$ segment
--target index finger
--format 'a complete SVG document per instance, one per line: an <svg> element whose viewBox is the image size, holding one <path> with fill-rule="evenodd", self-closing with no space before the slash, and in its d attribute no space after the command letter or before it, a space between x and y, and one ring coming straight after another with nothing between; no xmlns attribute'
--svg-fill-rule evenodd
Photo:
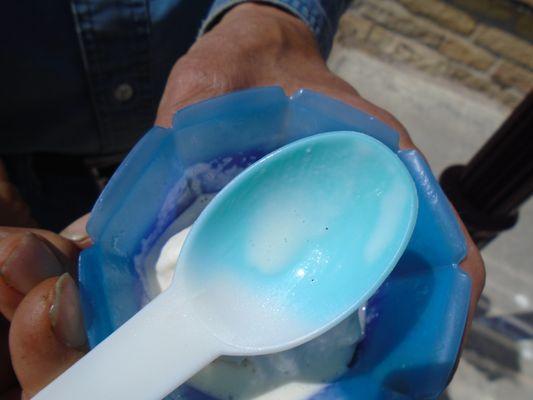
<svg viewBox="0 0 533 400"><path fill-rule="evenodd" d="M77 260L79 251L90 246L91 242L89 241L75 242L67 239L53 232L47 230L35 228L24 228L0 226L0 242L10 236L30 232L35 234L41 237L50 243L56 249L69 260L73 261Z"/></svg>

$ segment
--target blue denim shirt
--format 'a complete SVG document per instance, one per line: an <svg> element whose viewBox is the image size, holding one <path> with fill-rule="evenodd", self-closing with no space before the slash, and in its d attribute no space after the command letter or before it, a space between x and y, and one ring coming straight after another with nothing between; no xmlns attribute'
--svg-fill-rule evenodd
<svg viewBox="0 0 533 400"><path fill-rule="evenodd" d="M113 154L127 151L153 123L158 103L172 65L191 46L198 34L210 28L227 9L246 0L67 0L42 1L20 0L4 3L0 17L0 117L0 154L25 154L39 152L74 154ZM273 4L300 17L313 30L324 56L328 53L339 18L349 0L267 0L261 2Z"/></svg>

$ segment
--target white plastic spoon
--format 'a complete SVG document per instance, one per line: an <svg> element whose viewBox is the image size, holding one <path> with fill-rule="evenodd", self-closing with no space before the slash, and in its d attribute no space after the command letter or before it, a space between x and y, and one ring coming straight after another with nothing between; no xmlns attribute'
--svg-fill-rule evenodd
<svg viewBox="0 0 533 400"><path fill-rule="evenodd" d="M417 198L415 186L407 170L397 156L383 144L368 136L352 132L334 132L314 136L290 144L270 154L243 172L220 192L197 219L183 247L171 287L144 308L37 395L36 400L161 399L220 355L257 355L285 350L310 340L332 327L357 309L377 288L392 270L407 245L416 220Z"/></svg>

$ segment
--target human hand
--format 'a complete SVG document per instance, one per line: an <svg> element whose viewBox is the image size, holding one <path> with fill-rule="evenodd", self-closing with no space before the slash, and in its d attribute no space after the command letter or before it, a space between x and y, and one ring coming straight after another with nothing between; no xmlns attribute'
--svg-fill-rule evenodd
<svg viewBox="0 0 533 400"><path fill-rule="evenodd" d="M87 217L83 217L70 227L66 234L79 240L74 242L52 232L36 229L0 227L0 399L24 399L31 397L81 357L87 348L77 290L75 283L77 258L79 250L91 244L84 230Z"/></svg>
<svg viewBox="0 0 533 400"><path fill-rule="evenodd" d="M251 87L280 85L288 95L301 88L305 88L320 92L342 101L377 118L399 132L401 149L416 148L403 125L391 114L361 97L353 87L330 71L320 54L312 34L305 24L296 17L271 6L247 3L236 7L229 11L213 29L198 40L186 55L179 59L172 69L158 112L156 124L167 127L171 125L174 111L198 101L237 90ZM484 285L485 269L479 251L457 215L467 241L468 253L460 266L472 279L472 289L468 319L470 323Z"/></svg>
<svg viewBox="0 0 533 400"><path fill-rule="evenodd" d="M391 114L362 98L349 84L330 72L320 54L310 30L300 20L285 12L270 6L249 3L237 6L230 10L212 30L197 41L185 56L179 59L172 70L157 115L156 124L169 127L176 110L205 99L248 87L279 85L289 94L300 88L308 88L336 98L381 120L399 133L401 148L416 148L405 129ZM70 271L81 246L49 232L39 231L31 239L21 231L11 230L8 235L0 236L0 269L5 264L7 251L15 242L24 249L17 258L22 271L38 270L46 264L50 269L26 288L24 293L16 293L0 278L0 309L11 322L11 358L19 381L26 396L31 396L83 355L85 338L81 333L81 313L73 281L65 275L58 276L65 271ZM460 266L472 277L472 293L469 315L471 319L484 284L484 268L479 252L463 226L468 245L468 255ZM61 324L52 315L57 293L65 293L66 305ZM36 259L34 253L46 253L40 241L44 242L58 260L54 263L46 261L50 255ZM0 381L0 392L14 382L13 375L4 382ZM5 350L0 355L1 365L5 365Z"/></svg>

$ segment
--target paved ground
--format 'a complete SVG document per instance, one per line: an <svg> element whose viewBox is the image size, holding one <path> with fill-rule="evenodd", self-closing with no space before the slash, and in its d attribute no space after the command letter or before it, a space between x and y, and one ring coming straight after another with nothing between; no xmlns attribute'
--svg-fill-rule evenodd
<svg viewBox="0 0 533 400"><path fill-rule="evenodd" d="M533 261L533 201L530 200L522 209L518 225L510 232L503 234L483 251L487 272L487 282L480 308L480 315L473 326L472 333L457 373L444 399L459 400L524 400L533 398ZM439 81L416 71L389 65L358 51L336 46L330 58L330 67L355 87L365 97L393 113L407 128L417 144L425 154L437 176L448 165L467 162L486 139L498 128L510 111L480 95L446 81Z"/></svg>

